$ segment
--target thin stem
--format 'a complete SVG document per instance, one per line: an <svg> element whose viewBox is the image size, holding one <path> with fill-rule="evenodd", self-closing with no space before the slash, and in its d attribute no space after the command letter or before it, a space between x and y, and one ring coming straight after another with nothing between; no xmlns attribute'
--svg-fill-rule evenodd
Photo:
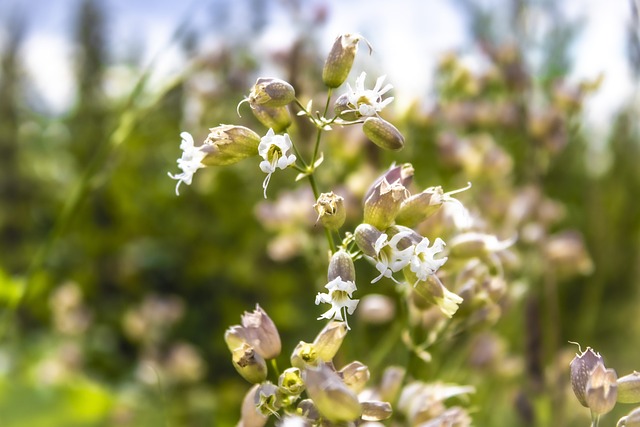
<svg viewBox="0 0 640 427"><path fill-rule="evenodd" d="M599 415L592 412L591 415L592 420L591 423L591 427L598 427L599 423L600 416Z"/></svg>
<svg viewBox="0 0 640 427"><path fill-rule="evenodd" d="M272 367L276 375L276 378L279 378L280 374L280 372L277 364L277 360L274 358L270 360L271 364Z"/></svg>

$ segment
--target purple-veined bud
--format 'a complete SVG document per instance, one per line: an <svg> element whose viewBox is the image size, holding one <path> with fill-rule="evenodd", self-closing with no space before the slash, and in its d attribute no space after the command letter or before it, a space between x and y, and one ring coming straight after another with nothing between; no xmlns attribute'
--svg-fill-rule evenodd
<svg viewBox="0 0 640 427"><path fill-rule="evenodd" d="M398 151L404 147L404 137L396 127L386 120L374 116L366 119L363 125L363 131L368 138L375 144L381 148L394 151Z"/></svg>
<svg viewBox="0 0 640 427"><path fill-rule="evenodd" d="M277 357L281 351L281 340L275 324L262 308L258 304L252 313L245 312L241 319L243 335L248 343L265 359L271 359Z"/></svg>
<svg viewBox="0 0 640 427"><path fill-rule="evenodd" d="M328 281L330 282L339 277L344 281L348 281L355 282L355 267L351 256L344 249L340 249L331 256L331 258L328 269Z"/></svg>
<svg viewBox="0 0 640 427"><path fill-rule="evenodd" d="M587 349L579 355L576 355L570 364L572 388L579 402L584 406L590 409L592 413L598 416L609 412L615 405L617 397L617 375L613 369L606 369L602 357L588 346Z"/></svg>
<svg viewBox="0 0 640 427"><path fill-rule="evenodd" d="M372 257L376 257L376 252L374 247L375 243L378 239L383 233L374 226L369 224L364 223L357 226L354 232L355 241L360 250L366 255Z"/></svg>
<svg viewBox="0 0 640 427"><path fill-rule="evenodd" d="M264 78L258 78L249 95L247 100L254 109L256 106L273 107L282 107L287 105L295 99L295 90L289 83L283 80L275 78Z"/></svg>
<svg viewBox="0 0 640 427"><path fill-rule="evenodd" d="M399 180L390 182L384 177L374 188L370 195L365 199L364 208L364 215L363 222L372 225L380 230L384 230L393 224L402 202L409 196L408 191Z"/></svg>
<svg viewBox="0 0 640 427"><path fill-rule="evenodd" d="M327 58L323 67L322 78L326 86L330 88L336 88L343 84L348 76L353 64L357 50L358 42L364 38L358 34L343 34L337 37Z"/></svg>

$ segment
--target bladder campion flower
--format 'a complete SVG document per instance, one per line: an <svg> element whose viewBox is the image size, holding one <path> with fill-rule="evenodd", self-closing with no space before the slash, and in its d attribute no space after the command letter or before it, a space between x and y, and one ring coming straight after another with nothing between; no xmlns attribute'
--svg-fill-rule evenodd
<svg viewBox="0 0 640 427"><path fill-rule="evenodd" d="M327 303L333 306L318 318L333 319L345 321L347 312L350 316L355 310L359 300L351 300L352 293L357 289L355 283L349 280L345 281L340 277L336 277L325 286L329 293L318 293L315 300L315 304Z"/></svg>
<svg viewBox="0 0 640 427"><path fill-rule="evenodd" d="M435 274L438 269L447 261L447 257L436 259L435 256L438 253L443 251L445 244L443 240L439 238L436 239L431 247L429 247L429 238L423 238L419 243L414 246L414 250L409 263L411 271L417 276L418 280L425 281L428 276Z"/></svg>
<svg viewBox="0 0 640 427"><path fill-rule="evenodd" d="M288 134L281 135L277 135L270 128L266 135L262 138L258 147L258 153L264 159L260 164L260 169L268 175L263 182L264 196L267 199L266 191L272 174L277 168L284 169L296 161L296 156L292 154L293 146Z"/></svg>
<svg viewBox="0 0 640 427"><path fill-rule="evenodd" d="M403 249L399 249L398 244L400 240L411 235L413 231L408 229L399 232L389 239L388 235L384 233L380 235L374 244L374 250L376 255L375 260L376 262L375 267L381 274L373 279L371 283L375 283L383 277L389 278L398 283L396 279L392 276L393 273L401 270L409 264L414 252L413 245Z"/></svg>
<svg viewBox="0 0 640 427"><path fill-rule="evenodd" d="M348 105L351 110L364 117L368 117L375 116L394 100L393 96L382 100L383 95L393 88L392 84L388 84L383 87L382 86L386 76L382 76L377 79L373 89L365 89L364 83L366 78L366 73L362 72L356 81L354 90L347 82L347 90L346 94L348 99Z"/></svg>
<svg viewBox="0 0 640 427"><path fill-rule="evenodd" d="M178 180L176 187L176 195L179 195L179 187L182 182L188 185L191 184L193 176L197 170L206 166L202 162L207 155L207 152L203 149L208 146L206 144L195 148L193 138L189 132L182 132L180 135L182 139L180 146L180 148L183 152L181 158L177 160L178 166L183 172L176 174L167 173L171 178Z"/></svg>

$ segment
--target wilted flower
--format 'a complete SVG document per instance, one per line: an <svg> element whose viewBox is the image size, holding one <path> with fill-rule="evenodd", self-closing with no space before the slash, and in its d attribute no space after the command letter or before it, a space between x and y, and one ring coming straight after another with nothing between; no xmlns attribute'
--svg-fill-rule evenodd
<svg viewBox="0 0 640 427"><path fill-rule="evenodd" d="M358 361L354 361L345 366L338 372L346 386L355 392L360 393L364 388L370 377L370 373L367 366Z"/></svg>
<svg viewBox="0 0 640 427"><path fill-rule="evenodd" d="M204 146L195 147L193 137L187 132L183 132L179 135L183 138L179 148L183 151L181 158L177 160L178 166L183 172L176 174L167 173L171 178L177 180L176 189L176 195L179 195L179 187L182 182L188 185L191 184L193 176L197 170L206 166L202 162L207 155Z"/></svg>
<svg viewBox="0 0 640 427"><path fill-rule="evenodd" d="M304 390L305 386L303 381L301 377L301 369L294 367L283 370L285 371L280 375L278 382L278 386L281 392L287 395L292 396L299 396Z"/></svg>
<svg viewBox="0 0 640 427"><path fill-rule="evenodd" d="M356 81L354 90L347 82L347 96L350 109L361 116L368 117L374 116L384 109L387 105L393 101L393 97L383 100L382 96L394 87L390 84L382 86L386 76L382 76L377 79L373 89L365 89L366 72L362 72Z"/></svg>
<svg viewBox="0 0 640 427"><path fill-rule="evenodd" d="M379 421L387 419L391 417L393 411L390 403L381 401L365 401L361 403L362 409L362 413L361 418L365 421Z"/></svg>
<svg viewBox="0 0 640 427"><path fill-rule="evenodd" d="M344 206L344 198L331 192L329 193L323 193L318 197L317 201L313 206L318 214L318 220L327 228L335 230L339 229L344 224L346 217L346 210Z"/></svg>
<svg viewBox="0 0 640 427"><path fill-rule="evenodd" d="M258 154L264 159L260 164L260 169L268 175L263 182L264 196L266 198L266 192L272 173L279 168L283 170L296 161L296 156L292 154L293 146L288 134L281 135L277 135L270 128L266 135L262 138L258 147Z"/></svg>

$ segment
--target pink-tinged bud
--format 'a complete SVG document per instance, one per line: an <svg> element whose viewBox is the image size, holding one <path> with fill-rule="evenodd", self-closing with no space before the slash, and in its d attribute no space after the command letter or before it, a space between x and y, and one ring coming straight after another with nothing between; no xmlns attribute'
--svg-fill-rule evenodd
<svg viewBox="0 0 640 427"><path fill-rule="evenodd" d="M589 408L592 414L598 416L610 412L615 405L617 397L617 375L613 369L606 369L601 356L588 347L586 351L579 355L575 356L570 365L571 371L571 382L574 393L582 405Z"/></svg>
<svg viewBox="0 0 640 427"><path fill-rule="evenodd" d="M362 410L356 394L347 387L342 381L337 373L332 370L325 364L321 364L317 367L309 367L306 371L306 377L307 393L320 413L322 417L333 423L340 423L353 421L360 417Z"/></svg>
<svg viewBox="0 0 640 427"><path fill-rule="evenodd" d="M337 88L346 80L353 65L359 41L363 39L359 34L343 34L337 37L327 58L323 67L322 78L326 86L330 88Z"/></svg>
<svg viewBox="0 0 640 427"><path fill-rule="evenodd" d="M251 110L255 117L266 127L273 130L276 134L284 132L292 123L291 115L287 107L270 107L262 105L257 105Z"/></svg>
<svg viewBox="0 0 640 427"><path fill-rule="evenodd" d="M202 147L202 151L206 153L202 163L209 166L229 165L258 154L258 146L260 142L260 136L255 132L243 126L227 125L221 125L210 129L210 132Z"/></svg>
<svg viewBox="0 0 640 427"><path fill-rule="evenodd" d="M394 151L398 151L404 147L404 137L396 127L389 122L378 117L368 117L363 124L363 131L368 138L375 144L381 148Z"/></svg>
<svg viewBox="0 0 640 427"><path fill-rule="evenodd" d="M595 368L597 364L603 364L603 360L601 356L589 347L580 355L576 355L570 364L570 375L572 388L579 402L585 407L589 407L586 398L586 389L591 373Z"/></svg>
<svg viewBox="0 0 640 427"><path fill-rule="evenodd" d="M361 418L365 421L381 421L390 418L393 412L392 408L390 403L381 401L366 401L361 403L362 407L362 414Z"/></svg>
<svg viewBox="0 0 640 427"><path fill-rule="evenodd" d="M618 378L617 382L618 388L618 392L617 401L621 403L640 403L640 373L635 371L634 372L625 376Z"/></svg>
<svg viewBox="0 0 640 427"><path fill-rule="evenodd" d="M275 78L258 78L247 99L253 109L257 106L272 107L282 107L287 105L295 99L295 90L289 83L283 80Z"/></svg>
<svg viewBox="0 0 640 427"><path fill-rule="evenodd" d="M265 359L271 359L277 357L281 351L281 340L275 324L262 308L258 304L252 313L245 312L242 317L242 333L247 342Z"/></svg>
<svg viewBox="0 0 640 427"><path fill-rule="evenodd" d="M355 267L351 257L345 250L341 249L332 255L328 269L328 281L330 282L338 277L345 281L355 282Z"/></svg>
<svg viewBox="0 0 640 427"><path fill-rule="evenodd" d="M370 377L370 373L367 366L358 361L354 361L343 367L338 373L347 387L356 393L360 393L365 387Z"/></svg>
<svg viewBox="0 0 640 427"><path fill-rule="evenodd" d="M320 221L324 227L333 230L337 230L344 224L346 217L346 210L344 204L344 198L331 192L329 193L322 193L318 198L317 202L313 206L318 214L318 221Z"/></svg>

